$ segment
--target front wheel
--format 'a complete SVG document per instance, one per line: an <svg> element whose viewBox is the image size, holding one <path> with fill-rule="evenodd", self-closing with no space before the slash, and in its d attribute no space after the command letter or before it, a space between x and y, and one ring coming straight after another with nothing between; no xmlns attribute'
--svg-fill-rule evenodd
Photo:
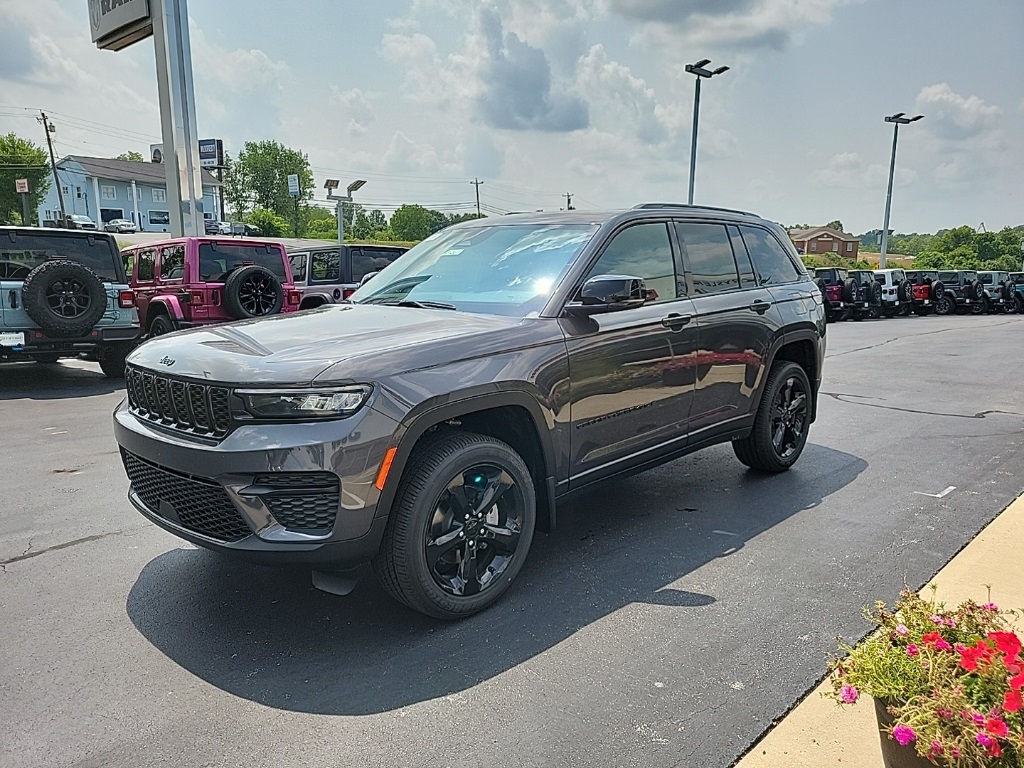
<svg viewBox="0 0 1024 768"><path fill-rule="evenodd" d="M774 365L766 383L750 436L732 442L736 457L748 467L761 471L775 473L787 470L797 461L806 443L810 422L812 389L806 373L798 364L791 362L781 362Z"/></svg>
<svg viewBox="0 0 1024 768"><path fill-rule="evenodd" d="M505 442L474 433L447 432L437 434L415 450L400 482L380 549L372 564L385 590L399 601L420 612L441 619L462 619L489 607L503 595L521 569L530 547L536 520L536 498L532 476L522 458Z"/></svg>
<svg viewBox="0 0 1024 768"><path fill-rule="evenodd" d="M124 378L125 372L125 360L131 349L130 345L117 343L108 345L98 351L97 359L101 370L107 378L119 379Z"/></svg>

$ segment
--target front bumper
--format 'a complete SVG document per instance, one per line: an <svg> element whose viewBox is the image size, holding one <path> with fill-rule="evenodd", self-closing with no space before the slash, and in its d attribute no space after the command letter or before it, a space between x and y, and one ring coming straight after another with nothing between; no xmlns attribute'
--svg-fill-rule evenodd
<svg viewBox="0 0 1024 768"><path fill-rule="evenodd" d="M219 442L187 436L137 418L123 401L114 412L114 430L130 479L129 500L146 517L164 529L195 544L262 563L352 566L369 561L377 551L387 521L386 514L377 515L380 493L374 484L397 423L369 407L346 419L316 423L243 425L236 428ZM276 478L326 477L337 478L335 506L324 511L324 496L302 496L313 492L298 482L292 487L267 487ZM296 499L309 498L320 514L329 510L330 528L310 531L307 526L290 524L278 511L285 508L295 521Z"/></svg>

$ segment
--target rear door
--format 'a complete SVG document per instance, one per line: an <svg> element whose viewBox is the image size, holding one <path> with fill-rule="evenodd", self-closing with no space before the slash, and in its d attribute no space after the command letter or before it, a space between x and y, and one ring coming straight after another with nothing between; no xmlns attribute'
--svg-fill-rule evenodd
<svg viewBox="0 0 1024 768"><path fill-rule="evenodd" d="M136 304L143 329L148 328L148 306L156 292L156 249L151 247L136 250L132 252L133 271L130 282L134 292Z"/></svg>
<svg viewBox="0 0 1024 768"><path fill-rule="evenodd" d="M735 226L720 223L680 221L675 224L697 317L698 341L696 380L689 422L691 440L701 440L701 433L747 415L756 405L754 398L774 332L778 327L778 313L774 306L776 300L767 286L759 283L742 236Z"/></svg>
<svg viewBox="0 0 1024 768"><path fill-rule="evenodd" d="M37 264L34 256L19 248L18 244L11 242L4 234L0 234L0 272L0 326L23 329L34 327L34 324L25 312L21 298L21 289L25 278ZM13 344L4 344L0 341L0 346L12 346Z"/></svg>

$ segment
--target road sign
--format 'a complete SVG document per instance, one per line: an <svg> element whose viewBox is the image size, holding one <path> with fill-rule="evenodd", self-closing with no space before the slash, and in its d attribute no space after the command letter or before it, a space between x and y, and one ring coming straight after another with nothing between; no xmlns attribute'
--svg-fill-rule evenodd
<svg viewBox="0 0 1024 768"><path fill-rule="evenodd" d="M289 195L296 197L300 197L300 191L299 176L296 174L291 174L287 176Z"/></svg>
<svg viewBox="0 0 1024 768"><path fill-rule="evenodd" d="M205 139L199 141L199 155L201 167L208 168L215 168L223 166L223 143L221 139Z"/></svg>
<svg viewBox="0 0 1024 768"><path fill-rule="evenodd" d="M28 179L16 179L16 193L29 193L29 183Z"/></svg>

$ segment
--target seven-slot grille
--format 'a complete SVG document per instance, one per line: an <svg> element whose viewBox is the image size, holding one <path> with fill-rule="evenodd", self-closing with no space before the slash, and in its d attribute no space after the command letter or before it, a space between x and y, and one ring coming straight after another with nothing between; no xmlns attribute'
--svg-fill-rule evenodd
<svg viewBox="0 0 1024 768"><path fill-rule="evenodd" d="M206 383L176 379L162 374L128 366L125 378L129 405L132 412L145 420L197 435L218 438L225 436L231 427L229 400L230 390L224 387L213 386Z"/></svg>
<svg viewBox="0 0 1024 768"><path fill-rule="evenodd" d="M126 472L135 493L153 514L187 529L219 541L234 542L251 535L252 531L233 504L222 486L214 481L169 470L122 450L122 456Z"/></svg>

